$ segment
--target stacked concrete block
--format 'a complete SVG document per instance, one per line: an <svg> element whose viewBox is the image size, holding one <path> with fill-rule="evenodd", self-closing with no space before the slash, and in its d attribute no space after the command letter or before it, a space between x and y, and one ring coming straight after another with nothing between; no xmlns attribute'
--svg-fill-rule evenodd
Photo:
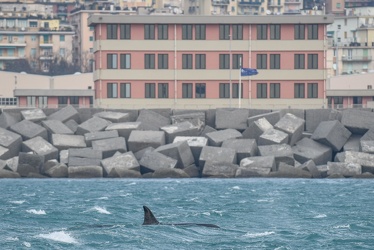
<svg viewBox="0 0 374 250"><path fill-rule="evenodd" d="M360 164L356 163L351 163L333 162L329 162L327 163L328 171L327 173L329 176L334 175L341 175L345 177L352 177L356 175L360 175L362 172L362 168Z"/></svg>
<svg viewBox="0 0 374 250"><path fill-rule="evenodd" d="M253 122L249 125L247 129L244 130L242 134L243 136L243 138L252 139L258 140L261 135L266 131L269 129L273 129L273 125L272 125L268 122L266 118L261 118Z"/></svg>
<svg viewBox="0 0 374 250"><path fill-rule="evenodd" d="M160 130L165 132L166 139L166 143L172 143L177 136L198 136L200 132L198 127L194 125L190 122L188 121L184 121L186 122L176 123L174 124L161 127Z"/></svg>
<svg viewBox="0 0 374 250"><path fill-rule="evenodd" d="M299 168L295 168L295 167L282 162L278 167L278 171L269 173L270 178L271 177L284 178L312 178L312 176L310 172L304 170Z"/></svg>
<svg viewBox="0 0 374 250"><path fill-rule="evenodd" d="M95 112L94 116L110 121L112 123L118 123L125 122L129 122L130 117L128 113L115 112L111 111L104 111L96 113Z"/></svg>
<svg viewBox="0 0 374 250"><path fill-rule="evenodd" d="M74 134L74 133L70 128L60 121L58 120L44 120L46 121L42 121L41 125L47 130L48 134L48 138L50 139L52 134Z"/></svg>
<svg viewBox="0 0 374 250"><path fill-rule="evenodd" d="M77 135L85 135L83 134L94 132L101 131L105 130L105 128L112 123L104 119L97 117L93 117L84 122L79 125L76 132Z"/></svg>
<svg viewBox="0 0 374 250"><path fill-rule="evenodd" d="M213 132L208 133L205 135L208 139L208 142L210 146L213 146L220 147L225 140L242 138L242 135L238 130L234 129L223 129L225 130L220 130Z"/></svg>
<svg viewBox="0 0 374 250"><path fill-rule="evenodd" d="M294 153L294 157L298 162L303 163L309 160L313 160L314 161L316 165L320 165L327 164L327 162L332 160L332 149L329 147L325 145L308 138L304 138L302 139L296 143L296 145L292 147L292 149Z"/></svg>
<svg viewBox="0 0 374 250"><path fill-rule="evenodd" d="M91 166L80 166L68 167L68 177L71 178L99 178L103 177L103 168L100 166L93 165Z"/></svg>
<svg viewBox="0 0 374 250"><path fill-rule="evenodd" d="M22 141L22 137L18 134L2 128L0 128L0 147L2 147L2 149L0 155L0 159L6 160L15 156L17 156L21 149Z"/></svg>
<svg viewBox="0 0 374 250"><path fill-rule="evenodd" d="M208 125L206 125L201 132L201 134L199 135L204 136L208 133L218 131L212 127Z"/></svg>
<svg viewBox="0 0 374 250"><path fill-rule="evenodd" d="M100 166L102 158L103 158L103 152L99 150L97 150L90 148L72 148L68 149L68 165L69 167L74 166L84 166L95 165Z"/></svg>
<svg viewBox="0 0 374 250"><path fill-rule="evenodd" d="M46 119L47 117L42 109L31 109L29 110L23 110L21 111L22 119L37 123L41 121Z"/></svg>
<svg viewBox="0 0 374 250"><path fill-rule="evenodd" d="M83 135L76 135L56 134L52 134L51 138L51 142L53 146L55 146L59 151L71 148L82 148L86 147L86 143Z"/></svg>
<svg viewBox="0 0 374 250"><path fill-rule="evenodd" d="M242 159L240 162L240 169L243 169L250 172L255 173L261 176L266 176L272 171L276 171L276 166L275 157L273 156L253 156L255 157L250 157Z"/></svg>
<svg viewBox="0 0 374 250"><path fill-rule="evenodd" d="M194 158L191 150L187 142L185 141L180 141L182 142L177 142L160 146L155 151L163 154L176 160L177 160L176 168L184 169L184 168L189 166L195 163L195 159Z"/></svg>
<svg viewBox="0 0 374 250"><path fill-rule="evenodd" d="M275 129L269 129L259 136L258 141L258 145L266 145L281 144L288 143L289 139L289 138L288 134L282 131Z"/></svg>
<svg viewBox="0 0 374 250"><path fill-rule="evenodd" d="M129 170L121 168L113 168L107 176L109 178L141 178L142 176L140 172L140 171Z"/></svg>
<svg viewBox="0 0 374 250"><path fill-rule="evenodd" d="M73 106L69 105L53 113L47 117L47 119L52 120L58 120L64 123L69 120L72 119L76 121L78 123L80 123L80 117L78 112Z"/></svg>
<svg viewBox="0 0 374 250"><path fill-rule="evenodd" d="M261 118L266 118L267 121L274 126L280 119L281 118L281 114L280 111L275 111L273 112L265 113L252 116L249 116L248 120L247 118L247 123L248 127L254 122ZM250 112L251 114L251 109Z"/></svg>
<svg viewBox="0 0 374 250"><path fill-rule="evenodd" d="M337 112L331 109L306 109L305 112L305 130L311 133L313 133L318 126L322 121L337 120L338 120L338 117L333 115Z"/></svg>
<svg viewBox="0 0 374 250"><path fill-rule="evenodd" d="M68 167L64 164L60 163L56 161L56 164L47 169L45 169L44 174L52 178L67 178L68 176Z"/></svg>
<svg viewBox="0 0 374 250"><path fill-rule="evenodd" d="M290 109L284 109L280 110L280 117L282 117L288 113L292 114L297 117L303 120L305 120L305 110L303 109L294 109L288 108Z"/></svg>
<svg viewBox="0 0 374 250"><path fill-rule="evenodd" d="M249 114L249 110L247 109L224 108L219 108L217 109L216 110L216 129L235 129L243 131L247 128L247 121Z"/></svg>
<svg viewBox="0 0 374 250"><path fill-rule="evenodd" d="M21 152L20 151L19 156L17 170L21 177L25 177L29 176L30 173L41 173L41 170L44 163L44 157L39 155Z"/></svg>
<svg viewBox="0 0 374 250"><path fill-rule="evenodd" d="M374 123L374 113L372 112L365 111L354 109L347 109L342 112L342 116L341 123L354 134L362 134L366 133L373 125Z"/></svg>
<svg viewBox="0 0 374 250"><path fill-rule="evenodd" d="M312 139L319 142L332 148L334 152L340 151L351 135L350 131L344 127L342 123L336 120L334 121L324 121L319 124L312 135L311 139Z"/></svg>
<svg viewBox="0 0 374 250"><path fill-rule="evenodd" d="M100 162L103 167L104 171L104 176L109 174L114 170L116 170L118 177L122 177L122 173L126 170L128 170L140 172L140 166L137 159L136 159L134 155L131 151L121 154L115 155L115 156L104 159Z"/></svg>
<svg viewBox="0 0 374 250"><path fill-rule="evenodd" d="M17 122L21 121L21 118L18 119L17 117L12 115L7 112L2 112L0 115L0 128L8 129L8 128L14 124L19 123Z"/></svg>
<svg viewBox="0 0 374 250"><path fill-rule="evenodd" d="M153 151L145 154L143 156L139 162L139 163L141 167L141 173L144 174L149 172L153 172L160 169L165 168L175 168L177 164L177 160L174 159L158 152Z"/></svg>
<svg viewBox="0 0 374 250"><path fill-rule="evenodd" d="M202 170L206 162L210 162L229 163L235 164L237 161L236 155L236 151L234 149L217 147L207 146L206 146L202 148L202 149L199 160L199 168Z"/></svg>
<svg viewBox="0 0 374 250"><path fill-rule="evenodd" d="M188 178L190 177L187 173L180 169L172 168L161 168L163 169L159 169L153 172L152 177L153 178Z"/></svg>
<svg viewBox="0 0 374 250"><path fill-rule="evenodd" d="M274 128L284 132L288 134L289 138L289 142L288 142L291 146L293 145L302 138L302 134L304 130L304 128L305 120L298 117L290 113L286 113L274 126Z"/></svg>
<svg viewBox="0 0 374 250"><path fill-rule="evenodd" d="M92 146L92 142L94 141L106 139L115 138L119 137L118 131L116 130L112 130L108 131L96 131L84 134L84 136L87 146L90 147Z"/></svg>
<svg viewBox="0 0 374 250"><path fill-rule="evenodd" d="M214 162L207 162L204 166L202 173L203 178L204 177L220 177L231 178L235 177L235 175L239 167L238 165L230 163Z"/></svg>
<svg viewBox="0 0 374 250"><path fill-rule="evenodd" d="M119 136L123 137L128 141L130 135L133 130L139 130L141 122L124 122L122 123L113 123L108 125L105 130L107 131L111 131L114 130L118 131Z"/></svg>
<svg viewBox="0 0 374 250"><path fill-rule="evenodd" d="M201 132L205 126L205 113L203 112L199 112L193 111L195 112L179 114L174 114L171 116L171 120L172 124L177 124L185 122L189 122L199 129L200 133Z"/></svg>
<svg viewBox="0 0 374 250"><path fill-rule="evenodd" d="M140 160L143 156L145 154L151 152L155 150L155 148L151 147L147 147L145 148L144 148L134 153L135 158L139 161L140 161ZM132 152L131 150L130 152Z"/></svg>
<svg viewBox="0 0 374 250"><path fill-rule="evenodd" d="M3 169L0 169L0 178L19 178L21 177L18 173L11 171Z"/></svg>
<svg viewBox="0 0 374 250"><path fill-rule="evenodd" d="M127 148L125 139L122 137L116 137L118 138L113 138L98 140L93 141L92 144L92 148L96 150L102 151L104 159L113 156L117 151L123 153L127 152Z"/></svg>
<svg viewBox="0 0 374 250"><path fill-rule="evenodd" d="M139 110L135 109L106 109L106 111L111 112L109 111L115 112L126 113L128 114L128 118L127 122L135 122L139 114Z"/></svg>
<svg viewBox="0 0 374 250"><path fill-rule="evenodd" d="M22 151L25 152L32 152L35 154L43 156L45 161L51 160L54 159L58 159L58 149L55 147L50 143L41 137L39 136L22 142Z"/></svg>
<svg viewBox="0 0 374 250"><path fill-rule="evenodd" d="M235 150L236 151L237 159L237 163L240 163L241 160L248 157L256 156L258 150L256 140L252 139L231 139L224 141L222 144L222 148L230 148Z"/></svg>
<svg viewBox="0 0 374 250"><path fill-rule="evenodd" d="M360 139L360 150L361 152L370 153L374 153L374 128L370 128Z"/></svg>
<svg viewBox="0 0 374 250"><path fill-rule="evenodd" d="M373 173L374 173L374 154L365 153L361 152L347 151L343 153L345 154L344 161L346 163L356 163L362 166L362 173L368 172Z"/></svg>
<svg viewBox="0 0 374 250"><path fill-rule="evenodd" d="M322 177L321 173L318 169L313 160L308 160L296 168L311 172L312 178L320 178Z"/></svg>
<svg viewBox="0 0 374 250"><path fill-rule="evenodd" d="M206 126L215 127L216 111L215 109L207 109L209 110L205 110L205 115L206 117L205 122Z"/></svg>
<svg viewBox="0 0 374 250"><path fill-rule="evenodd" d="M46 129L40 125L39 125L27 120L23 120L15 124L10 127L10 130L20 135L21 135L23 140L28 140L35 137L39 136L46 140L48 140L48 133Z"/></svg>
<svg viewBox="0 0 374 250"><path fill-rule="evenodd" d="M160 128L165 126L171 124L171 122L170 117L166 117L154 111L150 110L141 110L138 117L136 121L141 123L139 129L143 130L158 131Z"/></svg>
<svg viewBox="0 0 374 250"><path fill-rule="evenodd" d="M75 120L71 119L67 121L64 124L74 133L76 132L79 125Z"/></svg>
<svg viewBox="0 0 374 250"><path fill-rule="evenodd" d="M258 146L258 151L260 156L273 156L275 157L276 165L279 166L280 162L286 163L286 164L294 166L295 162L292 149L290 145L286 144L275 144L277 145L272 145Z"/></svg>
<svg viewBox="0 0 374 250"><path fill-rule="evenodd" d="M19 157L20 156L16 156L11 158L7 160L6 161L7 169L12 170L10 171L16 172L18 167Z"/></svg>
<svg viewBox="0 0 374 250"><path fill-rule="evenodd" d="M343 151L354 151L359 152L361 147L360 142L360 138L361 140L362 135L360 135L352 134L348 139L346 143L345 143L343 147Z"/></svg>
<svg viewBox="0 0 374 250"><path fill-rule="evenodd" d="M131 132L131 133L128 140L128 147L129 151L136 152L142 149L149 147L157 148L158 147L165 144L165 133L162 131L137 131L135 130Z"/></svg>
<svg viewBox="0 0 374 250"><path fill-rule="evenodd" d="M195 164L198 165L199 159L201 152L201 151L204 146L208 146L208 139L204 137L196 137L182 136L178 136L174 139L173 143L182 142L182 141L186 141L191 150L192 153L195 161Z"/></svg>

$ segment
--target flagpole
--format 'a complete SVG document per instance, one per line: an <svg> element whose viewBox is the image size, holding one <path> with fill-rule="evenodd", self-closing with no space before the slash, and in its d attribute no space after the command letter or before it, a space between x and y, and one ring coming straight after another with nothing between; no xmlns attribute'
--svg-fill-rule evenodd
<svg viewBox="0 0 374 250"><path fill-rule="evenodd" d="M239 91L238 104L239 110L241 107L241 77L242 63L242 59L240 56L240 60L239 67L240 65L239 69L240 67L239 74L239 87L238 85Z"/></svg>

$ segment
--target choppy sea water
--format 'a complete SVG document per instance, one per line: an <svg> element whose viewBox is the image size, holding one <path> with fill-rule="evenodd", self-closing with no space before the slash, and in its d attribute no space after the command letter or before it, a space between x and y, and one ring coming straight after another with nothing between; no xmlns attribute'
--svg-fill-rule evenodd
<svg viewBox="0 0 374 250"><path fill-rule="evenodd" d="M374 180L340 179L335 180L273 179L133 179L45 180L33 179L8 180L2 179L0 183L0 249L7 249L374 249ZM148 206L160 222L169 223L185 222L210 223L218 225L220 229L200 227L182 227L162 225L142 226L143 218L143 205Z"/></svg>

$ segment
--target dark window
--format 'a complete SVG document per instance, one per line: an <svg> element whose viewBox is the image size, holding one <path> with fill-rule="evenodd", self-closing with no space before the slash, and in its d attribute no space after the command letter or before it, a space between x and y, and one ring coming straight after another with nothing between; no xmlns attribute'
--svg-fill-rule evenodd
<svg viewBox="0 0 374 250"><path fill-rule="evenodd" d="M117 98L118 96L118 94L117 83L108 83L107 86L107 98Z"/></svg>
<svg viewBox="0 0 374 250"><path fill-rule="evenodd" d="M196 54L195 57L195 68L198 69L206 69L206 55L204 54Z"/></svg>
<svg viewBox="0 0 374 250"><path fill-rule="evenodd" d="M147 40L154 40L155 38L155 25L153 24L145 24L144 27L144 39Z"/></svg>
<svg viewBox="0 0 374 250"><path fill-rule="evenodd" d="M305 55L303 54L295 54L294 57L294 68L297 69L305 69Z"/></svg>
<svg viewBox="0 0 374 250"><path fill-rule="evenodd" d="M305 38L305 25L303 24L295 24L294 29L294 39L297 40L304 40Z"/></svg>
<svg viewBox="0 0 374 250"><path fill-rule="evenodd" d="M308 54L308 69L318 69L318 54Z"/></svg>
<svg viewBox="0 0 374 250"><path fill-rule="evenodd" d="M182 54L182 69L192 69L192 54Z"/></svg>
<svg viewBox="0 0 374 250"><path fill-rule="evenodd" d="M257 40L267 40L267 24L258 24L257 27Z"/></svg>
<svg viewBox="0 0 374 250"><path fill-rule="evenodd" d="M308 24L308 40L318 40L318 25L316 24Z"/></svg>
<svg viewBox="0 0 374 250"><path fill-rule="evenodd" d="M196 83L195 86L195 98L206 98L206 84L204 83Z"/></svg>
<svg viewBox="0 0 374 250"><path fill-rule="evenodd" d="M58 104L61 105L67 105L68 103L68 97L66 96L58 96ZM30 104L29 102L28 104Z"/></svg>
<svg viewBox="0 0 374 250"><path fill-rule="evenodd" d="M234 24L232 25L233 33L233 40L243 40L243 25L241 24Z"/></svg>
<svg viewBox="0 0 374 250"><path fill-rule="evenodd" d="M158 40L168 40L168 25L166 24L159 24L158 27Z"/></svg>
<svg viewBox="0 0 374 250"><path fill-rule="evenodd" d="M362 104L362 97L360 96L354 96L353 99L353 103L354 105L359 104L357 105Z"/></svg>
<svg viewBox="0 0 374 250"><path fill-rule="evenodd" d="M72 105L79 105L79 97L77 96L70 96L69 99L69 104Z"/></svg>
<svg viewBox="0 0 374 250"><path fill-rule="evenodd" d="M155 98L155 83L145 83L145 98Z"/></svg>
<svg viewBox="0 0 374 250"><path fill-rule="evenodd" d="M280 98L280 83L270 83L270 98Z"/></svg>
<svg viewBox="0 0 374 250"><path fill-rule="evenodd" d="M232 98L238 98L239 96L239 84L237 83L233 83L232 86ZM240 92L241 90L240 97L241 98L243 98L243 83L241 83L241 87Z"/></svg>
<svg viewBox="0 0 374 250"><path fill-rule="evenodd" d="M158 69L168 69L168 54L158 54Z"/></svg>
<svg viewBox="0 0 374 250"><path fill-rule="evenodd" d="M131 98L131 84L129 83L120 83L120 98Z"/></svg>
<svg viewBox="0 0 374 250"><path fill-rule="evenodd" d="M219 98L230 98L230 84L228 83L220 83L219 86Z"/></svg>
<svg viewBox="0 0 374 250"><path fill-rule="evenodd" d="M192 98L192 83L183 83L182 86L182 98Z"/></svg>
<svg viewBox="0 0 374 250"><path fill-rule="evenodd" d="M168 98L168 83L158 83L158 98Z"/></svg>
<svg viewBox="0 0 374 250"><path fill-rule="evenodd" d="M125 39L127 40L131 39L131 24L120 24L120 39Z"/></svg>
<svg viewBox="0 0 374 250"><path fill-rule="evenodd" d="M220 24L219 27L219 40L230 40L230 25L226 24Z"/></svg>
<svg viewBox="0 0 374 250"><path fill-rule="evenodd" d="M295 83L294 86L294 98L305 98L305 84L303 83Z"/></svg>
<svg viewBox="0 0 374 250"><path fill-rule="evenodd" d="M110 69L117 69L118 67L118 61L117 56L118 58L117 54L107 54L107 68Z"/></svg>
<svg viewBox="0 0 374 250"><path fill-rule="evenodd" d="M280 32L281 34L280 27L282 27L278 24L271 24L270 27L270 39L273 40L279 40L281 39L281 35Z"/></svg>
<svg viewBox="0 0 374 250"><path fill-rule="evenodd" d="M107 39L117 39L117 24L107 24Z"/></svg>
<svg viewBox="0 0 374 250"><path fill-rule="evenodd" d="M270 54L270 69L280 69L280 54Z"/></svg>
<svg viewBox="0 0 374 250"><path fill-rule="evenodd" d="M257 83L257 98L267 98L267 83Z"/></svg>
<svg viewBox="0 0 374 250"><path fill-rule="evenodd" d="M131 55L129 54L120 54L120 69L130 69L131 67Z"/></svg>
<svg viewBox="0 0 374 250"><path fill-rule="evenodd" d="M307 92L308 98L318 98L318 84L316 83L308 83L308 94Z"/></svg>
<svg viewBox="0 0 374 250"><path fill-rule="evenodd" d="M192 40L192 25L190 24L183 24L182 27L182 40Z"/></svg>
<svg viewBox="0 0 374 250"><path fill-rule="evenodd" d="M143 68L148 69L155 69L155 54L145 54L145 57L144 59L145 67Z"/></svg>
<svg viewBox="0 0 374 250"><path fill-rule="evenodd" d="M242 63L242 61L243 55L241 54L233 54L232 57L233 57L232 60L232 69L239 69Z"/></svg>
<svg viewBox="0 0 374 250"><path fill-rule="evenodd" d="M265 54L257 54L257 69L267 69L267 55Z"/></svg>
<svg viewBox="0 0 374 250"><path fill-rule="evenodd" d="M230 55L228 54L219 54L219 69L229 69L230 67Z"/></svg>
<svg viewBox="0 0 374 250"><path fill-rule="evenodd" d="M196 25L195 26L195 40L205 40L206 38L206 25L202 24L198 24Z"/></svg>

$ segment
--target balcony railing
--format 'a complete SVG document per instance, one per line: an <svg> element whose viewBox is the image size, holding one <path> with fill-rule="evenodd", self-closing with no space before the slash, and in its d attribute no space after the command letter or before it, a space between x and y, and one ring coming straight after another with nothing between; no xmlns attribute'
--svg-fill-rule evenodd
<svg viewBox="0 0 374 250"><path fill-rule="evenodd" d="M249 0L247 1L238 1L238 5L261 5L262 3L261 1L257 0Z"/></svg>
<svg viewBox="0 0 374 250"><path fill-rule="evenodd" d="M345 62L368 62L372 61L372 57L370 56L350 56L346 57L342 57L342 61Z"/></svg>
<svg viewBox="0 0 374 250"><path fill-rule="evenodd" d="M301 4L301 0L285 0L284 3L287 4L295 4L300 5Z"/></svg>
<svg viewBox="0 0 374 250"><path fill-rule="evenodd" d="M274 1L270 1L268 2L268 6L275 7L283 7L283 6L279 1L279 4L277 0Z"/></svg>
<svg viewBox="0 0 374 250"><path fill-rule="evenodd" d="M228 0L213 0L212 3L213 7L215 5L227 5L231 2Z"/></svg>

